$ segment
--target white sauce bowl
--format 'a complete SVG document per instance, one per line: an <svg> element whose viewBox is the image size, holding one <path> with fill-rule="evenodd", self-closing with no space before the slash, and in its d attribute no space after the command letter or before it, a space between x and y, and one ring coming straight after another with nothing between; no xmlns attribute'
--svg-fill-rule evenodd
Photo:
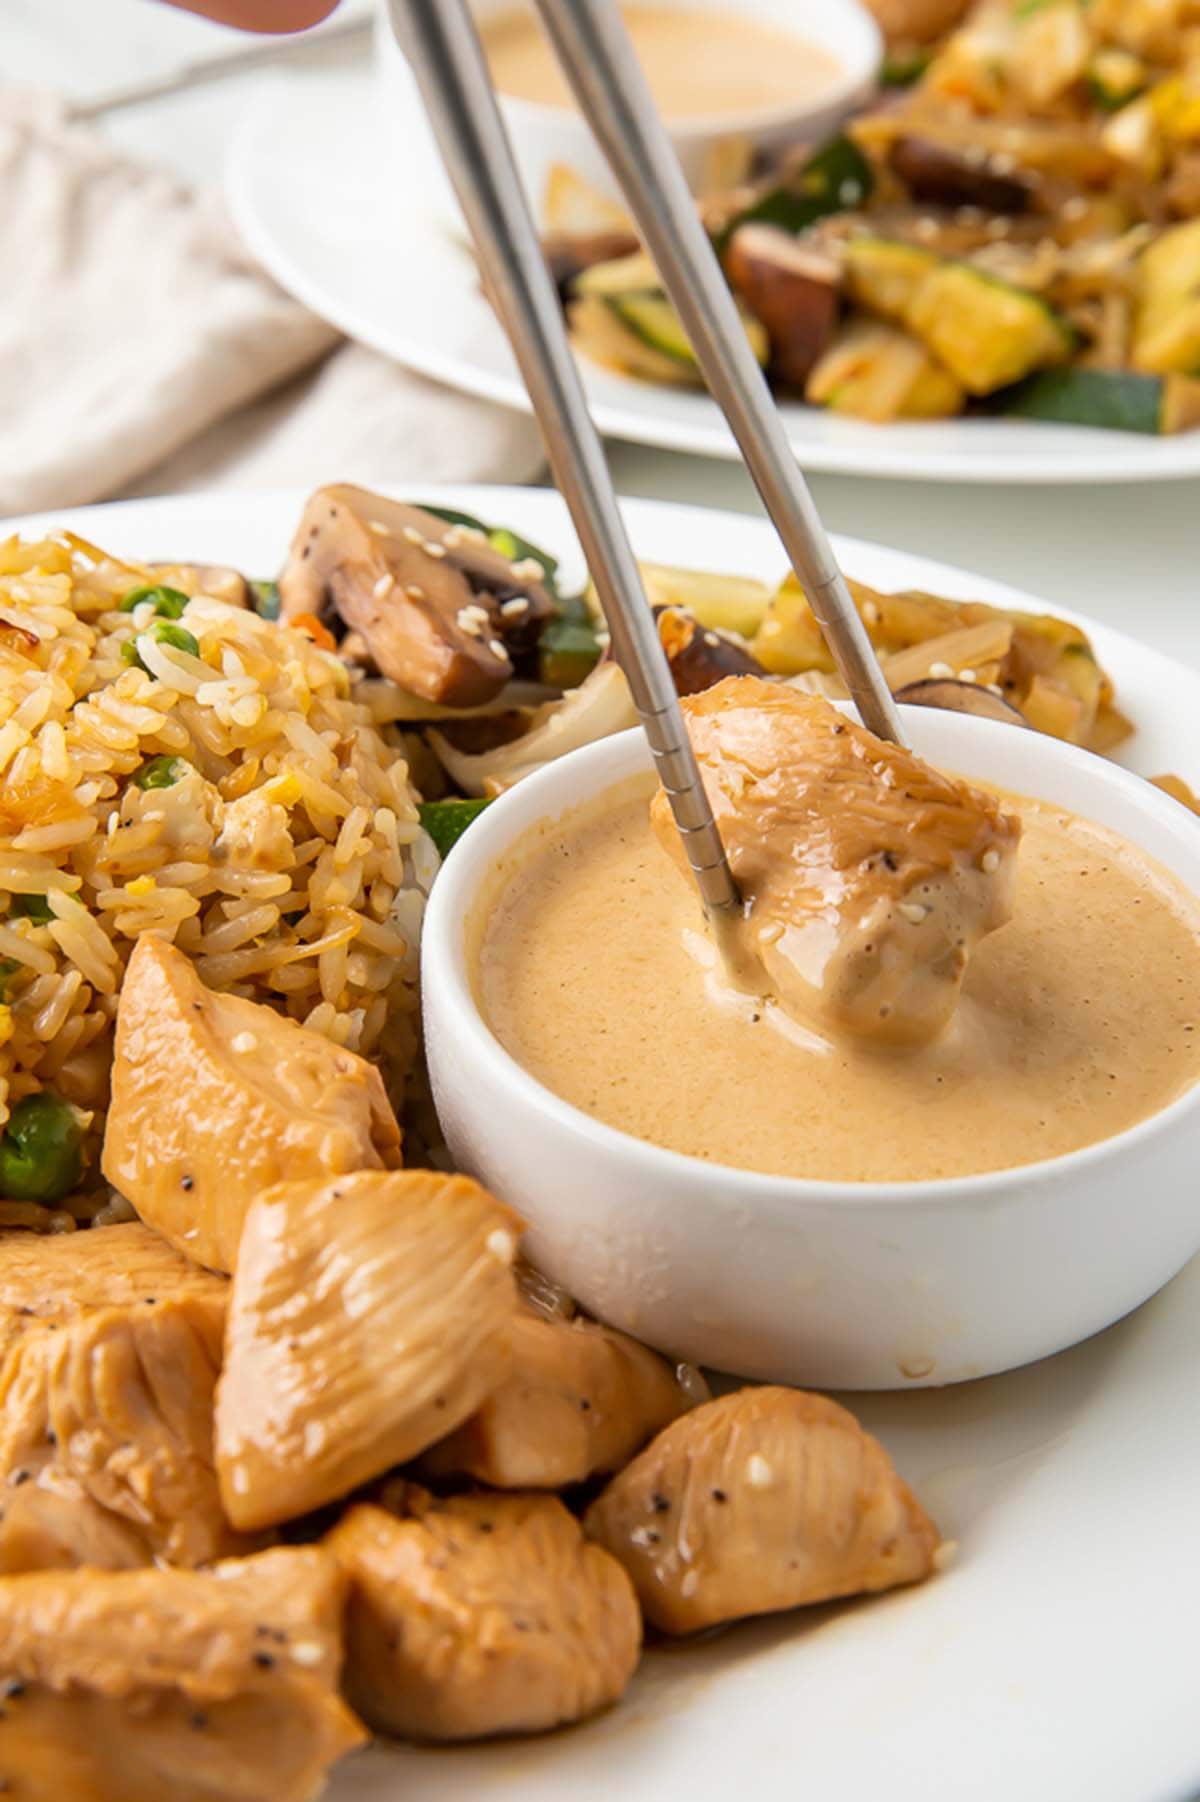
<svg viewBox="0 0 1200 1802"><path fill-rule="evenodd" d="M799 7L796 0L656 0L656 4L699 12L734 13L747 19L792 30L838 60L841 78L793 105L725 114L718 119L671 121L669 133L690 185L698 192L722 142L743 139L764 153L826 138L872 92L882 60L883 41L874 17L859 0L811 0ZM425 120L416 81L392 34L384 2L376 35L379 100L396 174L409 186L418 181L431 211L461 234L466 228ZM523 182L539 222L551 169L562 164L618 204L621 195L583 119L572 109L501 96L500 104ZM522 0L473 0L473 12L480 21L512 11Z"/></svg>
<svg viewBox="0 0 1200 1802"><path fill-rule="evenodd" d="M530 1255L593 1313L676 1357L752 1377L831 1388L897 1388L962 1381L1017 1366L1069 1346L1120 1318L1155 1292L1200 1248L1196 1171L1200 1150L1200 1085L1126 1132L1053 1160L968 1178L887 1185L789 1179L739 1171L654 1147L588 1117L544 1088L504 1051L479 1014L468 965L466 920L496 861L539 821L556 819L650 764L642 734L635 731L586 747L528 779L489 809L456 847L435 884L424 930L423 989L428 1058L440 1119L456 1161L525 1215ZM1194 891L1200 892L1200 820L1141 779L1091 754L1013 726L926 709L904 708L912 747L936 765L1050 801L1115 830L1148 851ZM637 995L613 996L613 1007L637 1006ZM603 961L598 943L579 953Z"/></svg>

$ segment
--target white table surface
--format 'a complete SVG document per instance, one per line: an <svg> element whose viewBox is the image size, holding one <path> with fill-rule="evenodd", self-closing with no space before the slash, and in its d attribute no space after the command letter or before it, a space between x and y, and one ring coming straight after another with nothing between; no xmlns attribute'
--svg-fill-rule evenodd
<svg viewBox="0 0 1200 1802"><path fill-rule="evenodd" d="M1200 666L1200 481L1098 488L996 488L815 476L813 490L829 527L954 562L1029 589L1049 602L1077 608L1126 629L1187 662ZM79 0L4 0L0 13L0 78L7 84L57 85L71 94L92 97L138 73L159 73L175 61L206 55L232 35L149 0L86 0L86 32L79 32ZM242 108L252 104L261 75L232 73L204 87L112 113L103 128L130 153L169 165L195 183L220 182L226 144ZM746 510L758 507L750 484L741 467L614 443L610 461L619 488L625 493ZM289 53L302 58L362 55L352 46L316 43Z"/></svg>

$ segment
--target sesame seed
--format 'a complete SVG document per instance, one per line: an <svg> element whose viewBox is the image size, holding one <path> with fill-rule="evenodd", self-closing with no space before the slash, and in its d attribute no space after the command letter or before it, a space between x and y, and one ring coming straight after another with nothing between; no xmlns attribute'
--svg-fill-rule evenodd
<svg viewBox="0 0 1200 1802"><path fill-rule="evenodd" d="M937 221L930 217L921 217L915 223L913 229L916 236L923 240L929 241L934 239L938 236L939 228Z"/></svg>
<svg viewBox="0 0 1200 1802"><path fill-rule="evenodd" d="M689 1570L683 1576L680 1586L680 1593L685 1599L693 1596L697 1591L699 1584L699 1576L695 1570Z"/></svg>
<svg viewBox="0 0 1200 1802"><path fill-rule="evenodd" d="M478 527L464 525L457 528L460 535L463 540L474 543L487 543L488 539L485 531Z"/></svg>
<svg viewBox="0 0 1200 1802"><path fill-rule="evenodd" d="M487 625L491 619L488 610L477 602L471 602L462 611L482 625Z"/></svg>
<svg viewBox="0 0 1200 1802"><path fill-rule="evenodd" d="M391 536L390 528L383 523L377 520L372 520L368 522L369 529L376 535L387 537Z"/></svg>
<svg viewBox="0 0 1200 1802"><path fill-rule="evenodd" d="M977 673L973 668L968 667L961 669L958 673L958 680L964 683L973 684L978 681Z"/></svg>
<svg viewBox="0 0 1200 1802"><path fill-rule="evenodd" d="M383 599L391 590L394 585L394 576L390 573L385 573L379 577L373 586L372 592L375 599Z"/></svg>
<svg viewBox="0 0 1200 1802"><path fill-rule="evenodd" d="M258 1042L255 1033L244 1031L235 1035L231 1042L232 1049L238 1053L248 1053L255 1050Z"/></svg>
<svg viewBox="0 0 1200 1802"><path fill-rule="evenodd" d="M501 616L505 618L518 618L529 610L529 601L524 597L516 597L502 603L500 607Z"/></svg>
<svg viewBox="0 0 1200 1802"><path fill-rule="evenodd" d="M311 1667L320 1664L324 1657L324 1651L320 1643L309 1641L301 1641L292 1645L290 1651L292 1660L302 1666Z"/></svg>
<svg viewBox="0 0 1200 1802"><path fill-rule="evenodd" d="M1014 173L1017 168L1017 162L1015 157L1007 152L999 151L990 156L990 165L992 172L998 175L1008 175Z"/></svg>
<svg viewBox="0 0 1200 1802"><path fill-rule="evenodd" d="M915 925L922 924L932 910L924 904L912 902L900 902L897 909L904 919Z"/></svg>
<svg viewBox="0 0 1200 1802"><path fill-rule="evenodd" d="M456 624L466 635L477 638L483 636L483 628L478 620L474 618L471 608L461 608L456 615Z"/></svg>
<svg viewBox="0 0 1200 1802"><path fill-rule="evenodd" d="M442 542L447 550L459 548L464 540L461 526L454 525L444 535Z"/></svg>
<svg viewBox="0 0 1200 1802"><path fill-rule="evenodd" d="M657 1529L645 1526L639 1526L632 1529L630 1533L630 1542L641 1549L660 1542L661 1536Z"/></svg>
<svg viewBox="0 0 1200 1802"><path fill-rule="evenodd" d="M402 535L406 542L415 546L423 546L425 542L424 534L412 525L405 525Z"/></svg>
<svg viewBox="0 0 1200 1802"><path fill-rule="evenodd" d="M861 610L862 618L868 624L877 624L881 616L877 604L871 601L864 601Z"/></svg>
<svg viewBox="0 0 1200 1802"><path fill-rule="evenodd" d="M746 1466L746 1480L752 1488L768 1488L773 1480L773 1471L766 1459L756 1452L748 1460Z"/></svg>
<svg viewBox="0 0 1200 1802"><path fill-rule="evenodd" d="M428 540L423 543L422 548L427 555L436 560L445 558L447 553L444 545L435 541Z"/></svg>
<svg viewBox="0 0 1200 1802"><path fill-rule="evenodd" d="M507 659L507 651L505 646L501 640L497 638L492 638L488 644L489 651L498 659Z"/></svg>
<svg viewBox="0 0 1200 1802"><path fill-rule="evenodd" d="M929 668L929 677L935 679L952 679L955 673L951 665L944 661L939 660L932 663Z"/></svg>
<svg viewBox="0 0 1200 1802"><path fill-rule="evenodd" d="M514 562L511 566L514 577L522 581L539 581L543 574L542 566L535 558L527 557Z"/></svg>
<svg viewBox="0 0 1200 1802"><path fill-rule="evenodd" d="M488 1235L485 1242L487 1250L499 1261L510 1266L515 1256L516 1244L514 1236L506 1229L496 1228Z"/></svg>
<svg viewBox="0 0 1200 1802"><path fill-rule="evenodd" d="M999 851L994 848L990 848L983 853L981 860L981 869L988 874L993 874L999 869L1001 860Z"/></svg>
<svg viewBox="0 0 1200 1802"><path fill-rule="evenodd" d="M1086 217L1089 211L1089 201L1082 196L1075 196L1065 202L1062 208L1062 216L1068 220L1078 220Z"/></svg>
<svg viewBox="0 0 1200 1802"><path fill-rule="evenodd" d="M721 642L719 637L715 632L707 631L703 635L703 642L708 646L712 648L718 648Z"/></svg>
<svg viewBox="0 0 1200 1802"><path fill-rule="evenodd" d="M426 600L426 591L419 584L407 584L404 591L408 598L418 602Z"/></svg>

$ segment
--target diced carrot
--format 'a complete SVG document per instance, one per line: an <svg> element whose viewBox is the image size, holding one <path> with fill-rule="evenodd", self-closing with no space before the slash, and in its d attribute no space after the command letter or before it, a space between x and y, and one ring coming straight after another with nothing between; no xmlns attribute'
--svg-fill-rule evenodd
<svg viewBox="0 0 1200 1802"><path fill-rule="evenodd" d="M316 615L309 613L303 613L293 617L288 623L309 636L317 647L327 651L336 651L336 640Z"/></svg>

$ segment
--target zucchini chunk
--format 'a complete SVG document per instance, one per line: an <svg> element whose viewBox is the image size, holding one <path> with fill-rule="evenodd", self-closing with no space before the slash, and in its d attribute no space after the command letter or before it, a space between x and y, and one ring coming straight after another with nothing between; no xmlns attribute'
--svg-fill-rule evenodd
<svg viewBox="0 0 1200 1802"><path fill-rule="evenodd" d="M1134 329L1131 359L1136 369L1153 374L1200 374L1200 218L1168 229L1144 252L1139 265L1141 293Z"/></svg>
<svg viewBox="0 0 1200 1802"><path fill-rule="evenodd" d="M900 241L874 237L850 239L845 248L845 282L850 299L883 318L902 323L920 285L939 265L939 258L930 251Z"/></svg>
<svg viewBox="0 0 1200 1802"><path fill-rule="evenodd" d="M677 313L663 292L651 260L640 252L632 256L589 268L573 282L569 317L579 348L630 373L652 380L699 382L700 376L694 353ZM770 347L766 327L739 307L750 345L760 366L767 363ZM611 323L606 327L597 308L608 312Z"/></svg>
<svg viewBox="0 0 1200 1802"><path fill-rule="evenodd" d="M1070 330L1039 296L1004 282L964 263L945 263L923 280L907 309L907 323L971 395L985 395L1008 386L1034 370L1064 361L1074 345Z"/></svg>
<svg viewBox="0 0 1200 1802"><path fill-rule="evenodd" d="M882 424L900 419L946 417L960 413L964 400L963 389L953 375L938 363L920 341L895 326L859 318L851 321L812 372L806 387L806 399L831 410Z"/></svg>
<svg viewBox="0 0 1200 1802"><path fill-rule="evenodd" d="M1153 435L1188 429L1174 421L1179 417L1178 398L1169 396L1169 378L1131 372L1081 368L1065 368L1038 372L998 399L1002 413L1035 419Z"/></svg>

